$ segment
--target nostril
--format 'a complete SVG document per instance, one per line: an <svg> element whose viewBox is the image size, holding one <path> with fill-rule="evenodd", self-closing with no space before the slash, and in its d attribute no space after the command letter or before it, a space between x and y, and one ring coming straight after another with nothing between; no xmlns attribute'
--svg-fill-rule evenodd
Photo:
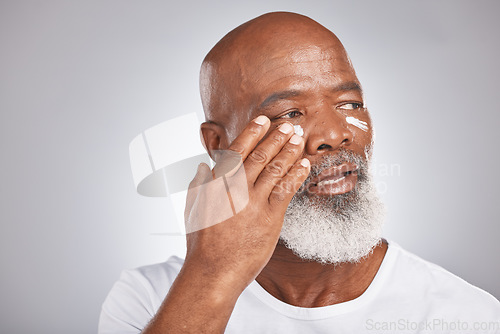
<svg viewBox="0 0 500 334"><path fill-rule="evenodd" d="M319 146L318 149L319 150L323 150L331 148L331 146L327 144L323 144Z"/></svg>

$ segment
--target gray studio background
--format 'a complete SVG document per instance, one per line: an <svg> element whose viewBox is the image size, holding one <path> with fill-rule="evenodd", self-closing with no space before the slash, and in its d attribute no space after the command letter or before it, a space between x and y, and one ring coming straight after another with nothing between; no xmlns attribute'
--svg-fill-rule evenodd
<svg viewBox="0 0 500 334"><path fill-rule="evenodd" d="M497 169L500 161L498 152L500 111L498 104L500 4L493 1L280 1L265 2L205 1L0 1L0 6L0 153L1 160L0 241L0 333L95 333L101 304L122 269L166 260L172 254L184 255L184 237L159 235L171 210L166 201L142 197L134 190L128 155L128 143L143 130L184 113L202 111L198 93L198 68L205 54L228 31L247 20L268 11L283 10L305 13L336 32L347 48L362 83L377 131L375 158L376 179L389 212L384 235L426 259L436 263L500 298L498 191L500 185Z"/></svg>

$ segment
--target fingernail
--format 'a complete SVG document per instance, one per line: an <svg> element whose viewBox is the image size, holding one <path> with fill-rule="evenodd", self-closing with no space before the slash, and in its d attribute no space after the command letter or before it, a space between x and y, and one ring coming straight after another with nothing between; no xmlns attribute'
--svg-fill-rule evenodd
<svg viewBox="0 0 500 334"><path fill-rule="evenodd" d="M268 117L264 116L265 115L262 115L258 116L258 117L254 119L254 122L260 125L263 125L269 120Z"/></svg>
<svg viewBox="0 0 500 334"><path fill-rule="evenodd" d="M280 125L278 129L281 132L285 134L291 133L293 131L293 127L292 125L288 123L283 123L285 124Z"/></svg>
<svg viewBox="0 0 500 334"><path fill-rule="evenodd" d="M310 166L310 162L307 158L303 158L300 163L303 167L307 167L306 168Z"/></svg>
<svg viewBox="0 0 500 334"><path fill-rule="evenodd" d="M296 134L294 134L290 139L289 141L291 144L298 145L301 143L302 139L303 138Z"/></svg>

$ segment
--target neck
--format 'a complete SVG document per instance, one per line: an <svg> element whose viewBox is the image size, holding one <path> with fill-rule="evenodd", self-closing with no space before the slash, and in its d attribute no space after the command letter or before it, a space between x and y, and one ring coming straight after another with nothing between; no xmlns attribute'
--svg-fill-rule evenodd
<svg viewBox="0 0 500 334"><path fill-rule="evenodd" d="M302 260L280 242L277 246L270 260L256 279L265 290L278 299L291 305L310 308L331 305L352 300L362 295L371 283L381 264L387 249L387 242L383 240L373 250L373 252L357 263L346 263L323 265L317 262Z"/></svg>

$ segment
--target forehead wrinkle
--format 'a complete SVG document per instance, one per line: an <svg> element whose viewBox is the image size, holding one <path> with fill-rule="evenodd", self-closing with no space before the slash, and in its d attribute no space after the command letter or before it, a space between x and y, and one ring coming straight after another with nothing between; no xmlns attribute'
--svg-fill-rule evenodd
<svg viewBox="0 0 500 334"><path fill-rule="evenodd" d="M304 84L311 85L315 87L319 84L321 85L321 80L317 76L313 75L309 75L291 74L276 79L266 84L271 87L276 83L288 79L289 83L284 89L275 90L278 92L286 92L291 91L301 93L307 91L308 89L304 89ZM350 80L331 84L327 85L332 88L327 88L330 92L347 91L357 91L362 92L361 85L355 80ZM327 71L321 75L326 76L329 78L333 78L337 76L334 71ZM299 95L298 93L293 96ZM272 91L271 94L275 94Z"/></svg>
<svg viewBox="0 0 500 334"><path fill-rule="evenodd" d="M307 89L300 90L292 89L280 91L272 93L265 98L263 102L261 102L257 109L264 109L268 107L276 102L283 100L289 100L289 98L309 94ZM335 93L339 92L354 91L359 92L362 96L362 89L358 82L352 81L343 82L328 89L328 91Z"/></svg>
<svg viewBox="0 0 500 334"><path fill-rule="evenodd" d="M331 55L327 57L323 57L319 59L298 59L283 63L283 58L275 57L268 59L262 64L257 64L254 66L255 68L253 72L248 71L249 75L251 73L255 75L260 73L259 77L254 81L256 82L260 81L262 77L271 72L282 69L289 66L298 65L302 64L307 65L315 63L321 63L325 64L320 68L325 68L325 66L332 65L337 62L338 58ZM334 69L330 69L324 72L334 72ZM281 64L276 64L276 61L281 62ZM264 70L262 69L268 67ZM285 76L282 77L285 78Z"/></svg>
<svg viewBox="0 0 500 334"><path fill-rule="evenodd" d="M262 73L259 77L253 80L253 81L247 78L248 83L254 85L258 84L270 87L281 81L288 81L291 89L299 89L292 87L302 86L301 83L307 82L321 85L323 82L334 79L336 82L342 73L350 72L350 69L343 68L342 65L335 69L333 63L323 64L312 69L306 65L313 63L318 63L315 61L306 61L301 63L287 64L274 68ZM286 67L290 67L287 74L285 73L279 73L281 68L282 69ZM272 72L278 72L278 75L273 75ZM297 69L292 67L297 64ZM351 81L356 82L356 79ZM306 66L299 66L303 64ZM353 73L355 79L355 74Z"/></svg>
<svg viewBox="0 0 500 334"><path fill-rule="evenodd" d="M290 50L285 58L291 59L291 60L295 61L295 59L302 60L305 56L313 61L320 61L332 59L336 59L335 55L338 55L339 51L335 49L332 45L327 46L321 45L309 45L305 47L301 47L294 49Z"/></svg>

